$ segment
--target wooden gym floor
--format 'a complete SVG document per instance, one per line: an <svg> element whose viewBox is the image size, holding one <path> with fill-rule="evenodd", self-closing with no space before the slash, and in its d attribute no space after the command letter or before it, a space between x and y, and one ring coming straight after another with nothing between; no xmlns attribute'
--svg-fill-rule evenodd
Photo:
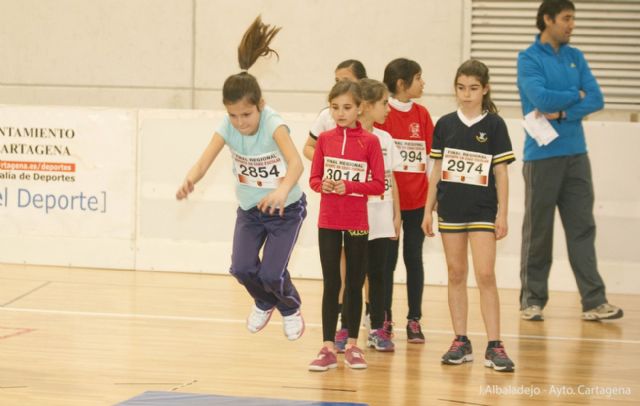
<svg viewBox="0 0 640 406"><path fill-rule="evenodd" d="M640 404L640 295L609 295L609 301L624 308L625 318L610 322L582 322L578 293L552 292L544 323L520 321L518 313L518 290L501 290L503 341L517 368L514 374L499 373L484 367L482 361L486 343L476 289L470 289L469 335L475 347L476 361L460 366L444 366L438 362L453 338L446 298L446 287L426 286L423 304L423 328L428 342L424 345L407 344L401 318L406 314L406 292L403 285L395 285L394 312L396 319L396 353L379 353L366 349L369 370L351 371L340 362L338 369L323 373L307 372L307 365L321 347L320 305L322 289L321 280L295 280L302 297L307 330L301 339L291 343L283 336L280 316L276 314L264 330L252 336L243 323L252 303L244 290L231 276L83 269L0 264L0 405L112 405L150 390L298 400L361 402L373 405L457 405ZM360 346L364 346L365 330L361 330Z"/></svg>

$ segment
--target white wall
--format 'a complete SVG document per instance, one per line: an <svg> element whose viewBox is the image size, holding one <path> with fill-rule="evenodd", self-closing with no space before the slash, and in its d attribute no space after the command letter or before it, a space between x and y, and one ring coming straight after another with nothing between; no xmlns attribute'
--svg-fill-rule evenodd
<svg viewBox="0 0 640 406"><path fill-rule="evenodd" d="M147 106L152 107L188 107L191 101L192 73L192 34L193 6L191 1L175 0L97 0L93 1L73 0L0 0L0 47L4 52L5 63L0 65L0 81L2 85L0 103L8 104L89 105L125 107Z"/></svg>
<svg viewBox="0 0 640 406"><path fill-rule="evenodd" d="M94 105L139 108L221 108L220 90L225 77L238 71L236 50L243 32L259 13L267 23L284 27L272 45L280 54L279 62L274 58L259 61L251 70L259 79L271 104L283 111L319 111L333 80L332 73L336 63L349 58L362 59L373 78L381 78L385 64L393 58L404 56L417 60L422 66L427 84L427 102L435 108L439 99L451 100L451 76L461 60L463 1L303 0L91 0L0 0L0 47L7 62L0 65L0 104Z"/></svg>
<svg viewBox="0 0 640 406"><path fill-rule="evenodd" d="M364 62L371 77L381 79L385 64L397 57L408 57L421 63L426 84L423 102L436 117L450 111L452 106L452 76L464 57L465 21L469 0L399 0L391 2L387 0L93 0L0 0L0 48L5 62L0 65L0 104L98 106L128 108L221 109L221 86L226 76L238 72L236 49L243 32L256 15L262 14L264 22L283 27L273 44L281 57L259 61L250 71L258 77L269 103L282 111L317 112L325 103L325 98L333 80L332 73L336 64L345 59L356 58ZM504 106L504 115L518 117L519 108ZM601 117L628 120L629 112Z"/></svg>
<svg viewBox="0 0 640 406"><path fill-rule="evenodd" d="M336 64L345 59L356 58L364 62L371 78L381 79L385 64L397 57L407 57L420 62L426 82L425 94L421 100L436 117L449 112L453 105L451 81L456 69L467 56L470 40L470 0L395 0L241 0L0 0L0 44L5 62L0 65L0 104L96 106L127 108L222 109L220 88L226 76L238 72L236 49L244 30L259 13L267 23L283 27L273 44L281 59L259 60L251 70L263 86L267 100L281 111L317 112L325 103L325 96L332 83L332 73ZM591 118L603 121L638 121L639 110L607 109ZM521 113L517 105L500 106L504 117L518 118Z"/></svg>

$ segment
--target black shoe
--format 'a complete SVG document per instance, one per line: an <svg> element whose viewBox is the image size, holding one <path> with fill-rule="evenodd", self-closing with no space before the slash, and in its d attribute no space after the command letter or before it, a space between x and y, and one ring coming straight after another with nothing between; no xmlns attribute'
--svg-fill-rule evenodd
<svg viewBox="0 0 640 406"><path fill-rule="evenodd" d="M501 372L513 372L515 367L514 363L507 355L502 343L497 347L487 348L485 355L485 367L493 368L495 370Z"/></svg>
<svg viewBox="0 0 640 406"><path fill-rule="evenodd" d="M473 361L472 348L470 341L458 341L454 339L448 351L442 356L441 360L443 364L448 364L457 365L461 364L465 362L469 362Z"/></svg>
<svg viewBox="0 0 640 406"><path fill-rule="evenodd" d="M422 332L419 320L411 319L408 323L406 327L407 337L409 343L416 343L420 344L425 343L425 338Z"/></svg>

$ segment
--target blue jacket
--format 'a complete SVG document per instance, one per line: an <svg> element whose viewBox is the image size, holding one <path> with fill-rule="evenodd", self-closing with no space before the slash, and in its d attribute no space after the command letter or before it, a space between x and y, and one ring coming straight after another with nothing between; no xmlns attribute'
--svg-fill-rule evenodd
<svg viewBox="0 0 640 406"><path fill-rule="evenodd" d="M582 124L582 118L587 115L603 108L604 102L600 88L581 51L566 44L561 45L557 53L550 44L540 43L540 35L537 35L534 43L518 55L517 70L517 82L524 116L535 108L544 113L566 112L566 119L561 121L549 120L560 136L548 145L540 147L531 136L526 136L523 161L535 160L586 153L587 149ZM579 90L583 90L587 96L580 100Z"/></svg>

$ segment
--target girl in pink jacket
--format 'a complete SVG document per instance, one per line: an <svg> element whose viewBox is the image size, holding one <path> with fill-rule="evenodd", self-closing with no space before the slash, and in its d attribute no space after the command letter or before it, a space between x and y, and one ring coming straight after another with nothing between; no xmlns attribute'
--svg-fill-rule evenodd
<svg viewBox="0 0 640 406"><path fill-rule="evenodd" d="M347 265L344 310L347 314L347 325L349 332L345 354L345 365L355 369L363 369L367 367L362 350L356 347L362 308L362 289L364 281L369 227L367 208L368 195L381 195L384 191L384 162L378 138L364 129L357 120L362 99L360 85L349 81L339 81L332 89L329 95L330 110L337 128L320 134L313 157L310 179L310 187L321 195L318 225L319 229L318 239L323 277L322 317L323 321L323 348L309 366L310 371L324 371L337 366L336 350L334 341L339 308L338 297L341 285L339 267L341 247L344 243Z"/></svg>

